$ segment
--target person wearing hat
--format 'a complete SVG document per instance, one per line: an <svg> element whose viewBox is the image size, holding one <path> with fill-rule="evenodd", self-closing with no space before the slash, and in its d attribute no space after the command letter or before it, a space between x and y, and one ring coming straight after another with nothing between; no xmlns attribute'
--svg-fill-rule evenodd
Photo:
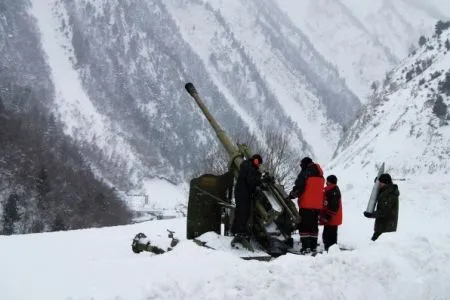
<svg viewBox="0 0 450 300"><path fill-rule="evenodd" d="M324 193L323 192L325 180L323 176L323 172L319 164L313 162L311 158L307 157L302 159L300 164L301 170L289 195L290 200L298 197L299 213L301 220L299 227L301 246L301 252L305 254L313 252L316 252L318 235L318 221L320 212L323 208Z"/></svg>
<svg viewBox="0 0 450 300"><path fill-rule="evenodd" d="M376 202L376 208L373 213L369 213L365 212L364 215L369 218L375 218L374 233L371 239L373 241L377 240L379 236L383 233L390 232L395 232L397 229L398 218L399 208L399 196L400 194L397 185L393 183L391 176L387 173L385 173L380 175L378 179L379 189Z"/></svg>
<svg viewBox="0 0 450 300"><path fill-rule="evenodd" d="M235 213L233 224L231 229L235 237L234 237L230 245L234 246L238 242L246 248L251 248L250 243L250 233L247 224L250 216L252 199L257 187L261 184L261 174L258 169L263 162L262 158L259 154L255 154L241 163L238 177L235 185L234 196L236 204Z"/></svg>
<svg viewBox="0 0 450 300"><path fill-rule="evenodd" d="M343 213L342 208L341 193L339 188L337 184L337 177L334 175L329 175L326 179L326 186L324 190L324 207L321 213L319 221L320 221L320 225L324 226L322 235L322 239L324 246L325 251L328 251L329 247L335 244L337 244L338 226L342 224L342 219Z"/></svg>

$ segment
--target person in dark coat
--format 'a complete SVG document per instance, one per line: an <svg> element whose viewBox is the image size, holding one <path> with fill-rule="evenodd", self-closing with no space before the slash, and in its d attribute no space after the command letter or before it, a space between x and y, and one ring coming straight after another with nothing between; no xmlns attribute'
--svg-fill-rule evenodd
<svg viewBox="0 0 450 300"><path fill-rule="evenodd" d="M234 220L232 227L233 234L238 237L235 241L239 242L243 239L249 240L250 234L247 224L250 216L251 210L252 198L258 186L261 185L261 174L258 169L260 164L263 162L262 158L259 154L255 154L250 158L245 160L241 163L238 177L235 186L234 195L236 204Z"/></svg>
<svg viewBox="0 0 450 300"><path fill-rule="evenodd" d="M327 252L329 247L335 244L337 244L338 226L342 224L342 215L343 217L342 204L341 193L339 188L337 185L337 177L334 175L329 175L326 180L326 186L324 192L324 207L321 213L320 220L320 225L324 225L322 236L322 240L324 244L324 248Z"/></svg>
<svg viewBox="0 0 450 300"><path fill-rule="evenodd" d="M376 207L375 211L372 213L365 213L365 216L369 218L375 218L374 233L371 239L373 241L377 240L379 236L383 233L390 232L395 232L397 228L399 209L399 196L400 194L397 185L393 183L391 176L387 173L383 173L378 179L379 185L379 191L377 196Z"/></svg>
<svg viewBox="0 0 450 300"><path fill-rule="evenodd" d="M315 252L317 247L319 215L323 207L323 203L324 195L323 191L325 182L322 169L318 164L313 162L311 158L307 157L302 159L300 164L301 170L295 182L292 190L289 194L289 198L293 199L298 197L299 212L301 220L299 227L300 238L302 247L300 252L305 253Z"/></svg>

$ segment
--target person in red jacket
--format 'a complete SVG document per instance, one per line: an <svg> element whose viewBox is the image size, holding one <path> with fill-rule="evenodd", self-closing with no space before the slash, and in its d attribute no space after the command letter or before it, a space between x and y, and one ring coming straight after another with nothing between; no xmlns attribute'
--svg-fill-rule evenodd
<svg viewBox="0 0 450 300"><path fill-rule="evenodd" d="M339 188L337 185L337 177L334 175L329 175L326 180L326 186L324 190L324 207L321 213L320 220L320 224L324 226L322 237L323 244L326 251L328 251L329 247L337 243L338 226L342 224L342 214L343 216L342 208L341 193Z"/></svg>
<svg viewBox="0 0 450 300"><path fill-rule="evenodd" d="M324 195L323 191L324 185L324 181L323 172L319 164L313 162L311 158L306 157L301 160L301 170L295 182L292 190L289 195L289 198L293 199L298 196L299 213L301 220L299 227L300 238L302 247L301 248L301 253L306 253L315 252L317 247L319 215L321 210L323 209L323 199Z"/></svg>

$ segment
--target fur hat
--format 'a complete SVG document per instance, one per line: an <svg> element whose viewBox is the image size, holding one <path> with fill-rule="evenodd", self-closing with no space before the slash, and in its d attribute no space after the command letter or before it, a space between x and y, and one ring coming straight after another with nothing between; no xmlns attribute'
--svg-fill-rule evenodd
<svg viewBox="0 0 450 300"><path fill-rule="evenodd" d="M307 166L313 162L311 158L309 157L305 157L301 160L300 165L302 168L306 168Z"/></svg>
<svg viewBox="0 0 450 300"><path fill-rule="evenodd" d="M385 184L391 184L393 183L390 174L386 173L379 175L378 181Z"/></svg>
<svg viewBox="0 0 450 300"><path fill-rule="evenodd" d="M337 177L334 175L329 175L326 179L326 181L332 184L337 184Z"/></svg>

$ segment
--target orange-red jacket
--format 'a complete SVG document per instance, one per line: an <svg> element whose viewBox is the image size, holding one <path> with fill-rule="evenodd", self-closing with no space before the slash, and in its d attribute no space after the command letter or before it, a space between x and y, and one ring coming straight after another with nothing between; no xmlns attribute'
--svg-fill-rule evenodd
<svg viewBox="0 0 450 300"><path fill-rule="evenodd" d="M342 224L343 213L342 208L342 199L340 191L337 185L327 185L324 190L324 208L321 214L320 223L322 225L337 226Z"/></svg>
<svg viewBox="0 0 450 300"><path fill-rule="evenodd" d="M323 176L323 172L321 168L318 164L312 163L306 169L301 171L295 183L294 189L296 189L300 191L298 198L298 204L299 208L308 209L314 209L323 210L323 189L325 181Z"/></svg>

